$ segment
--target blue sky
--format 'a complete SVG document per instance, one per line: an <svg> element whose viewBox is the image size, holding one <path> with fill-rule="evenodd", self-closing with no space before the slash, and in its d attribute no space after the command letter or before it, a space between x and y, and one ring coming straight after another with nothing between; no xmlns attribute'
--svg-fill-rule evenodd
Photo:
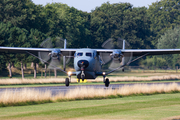
<svg viewBox="0 0 180 120"><path fill-rule="evenodd" d="M45 4L54 2L67 4L68 6L72 7L72 6L79 10L90 12L92 11L90 10L94 10L97 6L101 6L101 4L106 3L108 1L112 4L113 3L127 2L131 3L134 7L140 7L144 6L149 7L147 6L152 4L152 2L160 1L161 0L31 0L36 4L47 5Z"/></svg>

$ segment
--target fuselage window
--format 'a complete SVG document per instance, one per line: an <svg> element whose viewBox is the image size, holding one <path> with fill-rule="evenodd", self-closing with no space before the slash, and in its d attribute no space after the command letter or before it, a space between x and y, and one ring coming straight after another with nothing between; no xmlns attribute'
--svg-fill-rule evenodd
<svg viewBox="0 0 180 120"><path fill-rule="evenodd" d="M92 53L86 53L86 56L92 57Z"/></svg>
<svg viewBox="0 0 180 120"><path fill-rule="evenodd" d="M77 53L77 58L79 56L83 56L83 53Z"/></svg>

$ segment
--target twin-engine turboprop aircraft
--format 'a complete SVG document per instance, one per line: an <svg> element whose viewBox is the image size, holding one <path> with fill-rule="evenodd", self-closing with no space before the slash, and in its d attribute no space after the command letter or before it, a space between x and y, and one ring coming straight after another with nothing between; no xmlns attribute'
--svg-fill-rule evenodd
<svg viewBox="0 0 180 120"><path fill-rule="evenodd" d="M41 62L49 64L49 68L55 68L67 74L68 76L69 77L65 79L65 85L68 86L71 81L71 77L72 75L76 75L78 80L83 79L81 80L88 79L94 79L98 76L103 76L103 83L104 81L106 87L108 87L110 83L108 78L106 78L106 76L115 71L119 69L123 69L124 67L125 66L145 56L150 55L174 54L178 54L180 53L180 49L125 49L128 44L125 40L119 39L115 42L114 43L113 39L109 39L101 46L106 49L92 49L88 48L78 49L70 49L66 48L66 40L64 43L64 48L31 48L11 47L0 47L0 52L4 52L27 53L41 60ZM74 66L75 72L68 71L68 73L65 69L65 66L67 62L70 57L74 57ZM106 72L101 71L102 64L103 65L107 63L110 63L110 71ZM58 65L60 62L60 58L63 57L63 59L64 69L59 68ZM50 39L48 39L40 45L44 47L46 41L50 41ZM132 56L138 56L133 60L132 61ZM116 45L118 49L114 49ZM50 63L47 61L51 60L51 62ZM48 42L48 44L46 43L48 46L50 43Z"/></svg>

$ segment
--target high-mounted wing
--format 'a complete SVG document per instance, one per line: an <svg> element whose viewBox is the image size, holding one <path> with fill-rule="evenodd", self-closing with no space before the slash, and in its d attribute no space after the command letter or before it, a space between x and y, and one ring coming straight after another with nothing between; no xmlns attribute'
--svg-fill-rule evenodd
<svg viewBox="0 0 180 120"><path fill-rule="evenodd" d="M127 49L121 50L119 48L119 51L121 51L122 54L127 53L132 53L134 57L135 56L141 56L147 53L149 54L147 55L156 55L171 54L180 54L180 49ZM100 52L105 53L114 53L112 52L116 49L99 49L95 50L99 53L102 53Z"/></svg>
<svg viewBox="0 0 180 120"><path fill-rule="evenodd" d="M180 49L123 49L125 50L117 49L94 49L99 53L113 53L113 51L117 50L121 51L122 55L124 53L133 53L133 56L139 56L143 55L147 53L150 53L147 55L155 55L172 54L180 54ZM73 52L72 53L73 56L74 54L77 49L69 49L53 48L31 48L15 47L0 47L0 52L4 52L17 53L26 53L26 51L33 53L42 52L52 52L54 50L60 50L60 52L64 55L62 56L67 56L69 55L69 51Z"/></svg>
<svg viewBox="0 0 180 120"><path fill-rule="evenodd" d="M121 65L119 63L119 67L117 64L117 68L114 69L106 73L106 75L107 75L117 70L122 68L127 65L128 65L133 62L145 56L150 55L156 55L171 54L180 54L180 49L122 49L124 50L116 49L98 49L100 50L96 50L99 54L104 53L109 54L109 58L110 57L114 59L119 58L122 56L126 55L127 54L131 54L132 52L133 56L140 56L136 58L136 59L128 61L128 62Z"/></svg>
<svg viewBox="0 0 180 120"><path fill-rule="evenodd" d="M133 53L133 56L140 56L145 54L148 53L148 55L156 55L171 54L180 54L180 49L136 49L138 50L132 49L127 49L120 51L123 53Z"/></svg>
<svg viewBox="0 0 180 120"><path fill-rule="evenodd" d="M0 52L4 52L15 53L25 53L29 52L33 54L37 54L39 52L51 52L55 50L60 50L61 54L64 56L69 56L69 51L73 52L72 53L71 55L73 56L76 50L77 49L68 49L54 48L30 48L16 47L0 47Z"/></svg>
<svg viewBox="0 0 180 120"><path fill-rule="evenodd" d="M57 63L60 63L60 56L72 57L74 54L76 50L77 49L68 49L52 48L30 48L14 47L0 47L0 52L13 53L24 53L29 54L39 59L44 63L48 63L50 67L51 66L53 68L55 68L67 74L68 73L64 70L66 69L62 70L62 69L58 67ZM43 59L40 57L38 57L38 52L46 53L45 54L45 55L50 57L51 58L51 62L49 64L48 59Z"/></svg>

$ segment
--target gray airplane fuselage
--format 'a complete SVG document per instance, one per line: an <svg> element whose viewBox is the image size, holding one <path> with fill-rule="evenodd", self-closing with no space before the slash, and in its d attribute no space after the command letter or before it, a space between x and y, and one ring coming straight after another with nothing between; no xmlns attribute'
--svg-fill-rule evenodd
<svg viewBox="0 0 180 120"><path fill-rule="evenodd" d="M76 75L78 79L82 79L82 71L83 73L84 71L85 79L95 79L97 77L97 73L100 72L101 72L101 61L99 56L96 51L96 50L91 49L87 48L83 48L85 49L77 49L76 53L75 51L74 60L74 67L76 71Z"/></svg>

